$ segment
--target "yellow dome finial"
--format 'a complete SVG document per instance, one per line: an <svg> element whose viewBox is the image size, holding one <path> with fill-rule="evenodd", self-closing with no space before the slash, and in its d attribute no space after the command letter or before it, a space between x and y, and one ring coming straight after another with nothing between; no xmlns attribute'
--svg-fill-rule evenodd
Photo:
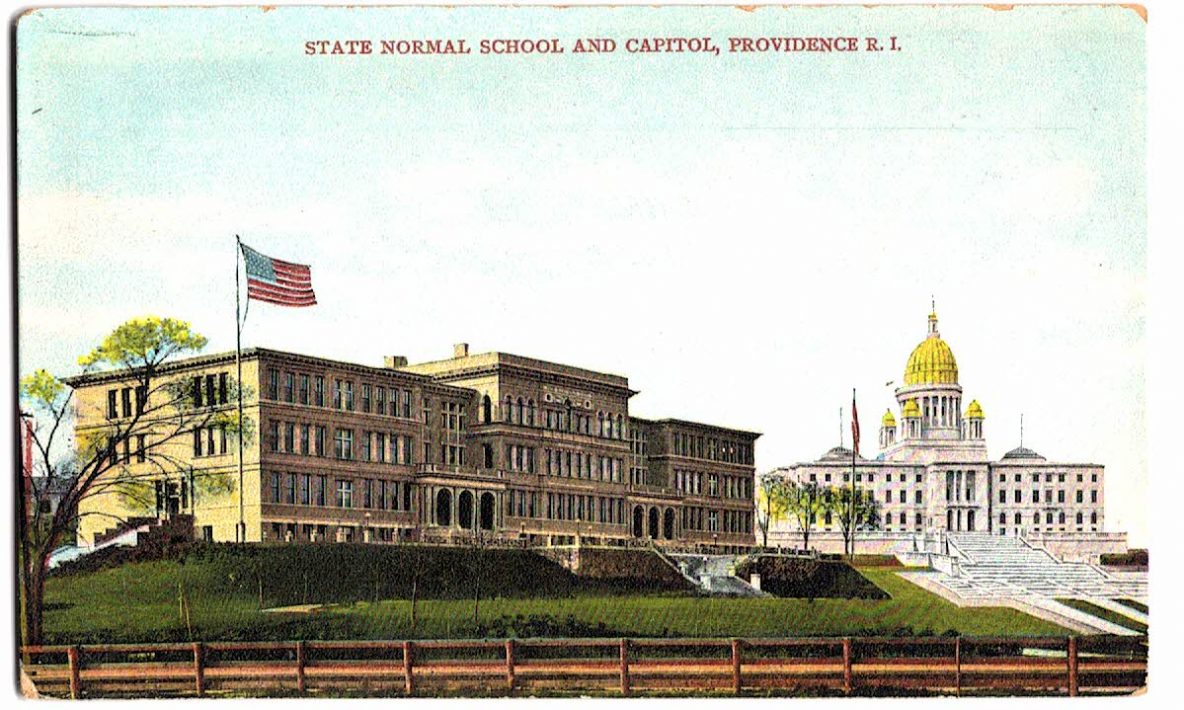
<svg viewBox="0 0 1184 710"><path fill-rule="evenodd" d="M887 428L891 428L895 427L896 423L895 418L893 414L890 409L887 409L885 413L882 417L882 426Z"/></svg>
<svg viewBox="0 0 1184 710"><path fill-rule="evenodd" d="M958 384L958 371L957 364L951 349L945 341L941 339L937 326L937 319L934 301L934 309L928 317L928 335L912 352L907 362L904 375L905 385L930 384Z"/></svg>
<svg viewBox="0 0 1184 710"><path fill-rule="evenodd" d="M982 408L977 400L972 400L968 406L966 414L966 419L981 419L985 418Z"/></svg>

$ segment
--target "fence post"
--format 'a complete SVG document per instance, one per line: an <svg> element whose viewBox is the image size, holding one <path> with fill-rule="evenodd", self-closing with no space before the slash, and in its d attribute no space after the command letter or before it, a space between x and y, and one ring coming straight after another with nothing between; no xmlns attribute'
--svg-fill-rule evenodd
<svg viewBox="0 0 1184 710"><path fill-rule="evenodd" d="M305 677L306 657L306 649L304 640L300 640L296 642L296 658L297 690L302 693L306 692L306 681Z"/></svg>
<svg viewBox="0 0 1184 710"><path fill-rule="evenodd" d="M1077 637L1069 635L1067 643L1068 679L1068 696L1073 697L1078 696L1078 660Z"/></svg>
<svg viewBox="0 0 1184 710"><path fill-rule="evenodd" d="M515 677L514 669L515 661L515 641L512 639L506 639L505 645L506 679L507 685L507 689L511 691L514 689Z"/></svg>
<svg viewBox="0 0 1184 710"><path fill-rule="evenodd" d="M413 675L413 646L411 641L403 641L403 661L405 680L405 693L408 697L414 693Z"/></svg>
<svg viewBox="0 0 1184 710"><path fill-rule="evenodd" d="M80 661L80 652L78 646L72 646L67 649L67 653L70 675L70 692L72 700L80 698L81 692Z"/></svg>
<svg viewBox="0 0 1184 710"><path fill-rule="evenodd" d="M851 640L848 636L842 639L843 662L844 684L844 692L850 694L852 691L852 667Z"/></svg>
<svg viewBox="0 0 1184 710"><path fill-rule="evenodd" d="M960 698L962 683L961 660L961 637L955 637L955 686L956 696Z"/></svg>
<svg viewBox="0 0 1184 710"><path fill-rule="evenodd" d="M625 638L621 638L619 644L620 672L620 689L623 696L628 696L630 692L630 679L628 661L628 656L629 640Z"/></svg>
<svg viewBox="0 0 1184 710"><path fill-rule="evenodd" d="M742 686L741 667L741 650L740 646L741 642L739 639L732 639L731 644L732 676L733 693L740 694Z"/></svg>
<svg viewBox="0 0 1184 710"><path fill-rule="evenodd" d="M199 641L192 644L195 681L195 690L198 697L203 696L205 688L204 681L203 652L203 646Z"/></svg>

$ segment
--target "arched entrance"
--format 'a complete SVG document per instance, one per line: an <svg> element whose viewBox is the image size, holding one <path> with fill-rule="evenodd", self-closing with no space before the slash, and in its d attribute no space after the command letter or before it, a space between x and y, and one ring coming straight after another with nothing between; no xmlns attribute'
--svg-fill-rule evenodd
<svg viewBox="0 0 1184 710"><path fill-rule="evenodd" d="M652 539L658 539L659 535L659 513L657 507L651 507L649 510L649 514L648 537Z"/></svg>
<svg viewBox="0 0 1184 710"><path fill-rule="evenodd" d="M480 500L479 525L481 530L493 530L494 524L495 499L493 494L489 492L481 493Z"/></svg>
<svg viewBox="0 0 1184 710"><path fill-rule="evenodd" d="M451 492L448 490L441 490L437 493L436 500L436 524L442 526L447 526L451 525L451 511L452 505Z"/></svg>
<svg viewBox="0 0 1184 710"><path fill-rule="evenodd" d="M664 513L663 528L663 537L667 540L674 540L675 516L673 509L667 508Z"/></svg>
<svg viewBox="0 0 1184 710"><path fill-rule="evenodd" d="M633 513L633 533L634 537L640 538L644 536L644 512L642 506L635 506Z"/></svg>
<svg viewBox="0 0 1184 710"><path fill-rule="evenodd" d="M463 529L468 530L473 528L474 501L472 492L464 491L458 495L457 504L457 522L459 527Z"/></svg>

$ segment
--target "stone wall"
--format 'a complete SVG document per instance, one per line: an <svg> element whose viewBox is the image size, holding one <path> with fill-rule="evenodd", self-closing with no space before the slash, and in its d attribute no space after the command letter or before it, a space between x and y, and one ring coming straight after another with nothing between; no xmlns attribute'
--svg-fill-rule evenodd
<svg viewBox="0 0 1184 710"><path fill-rule="evenodd" d="M1100 555L1110 553L1121 553L1127 551L1127 534L1123 532L1110 533L1102 532L1093 533L1026 533L1025 538L1032 546L1043 548L1061 560L1069 562L1083 562L1093 564L1100 564Z"/></svg>
<svg viewBox="0 0 1184 710"><path fill-rule="evenodd" d="M560 546L534 549L538 554L558 563L578 576L591 579L608 580L634 580L649 585L673 588L691 588L690 583L675 569L658 554L648 549L638 549L580 546Z"/></svg>

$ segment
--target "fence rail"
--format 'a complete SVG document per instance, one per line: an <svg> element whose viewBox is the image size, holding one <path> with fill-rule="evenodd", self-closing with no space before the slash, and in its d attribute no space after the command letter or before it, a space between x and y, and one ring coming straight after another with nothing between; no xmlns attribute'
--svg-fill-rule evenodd
<svg viewBox="0 0 1184 710"><path fill-rule="evenodd" d="M1130 692L1147 684L1147 637L1086 636L1082 637L689 639L509 639L497 640L228 642L24 647L22 666L41 694L71 698L337 692L401 695L477 692L598 692L609 696L651 692L792 692L806 688L823 688L838 693L876 692L880 688L949 694L1027 692L1062 694Z"/></svg>

